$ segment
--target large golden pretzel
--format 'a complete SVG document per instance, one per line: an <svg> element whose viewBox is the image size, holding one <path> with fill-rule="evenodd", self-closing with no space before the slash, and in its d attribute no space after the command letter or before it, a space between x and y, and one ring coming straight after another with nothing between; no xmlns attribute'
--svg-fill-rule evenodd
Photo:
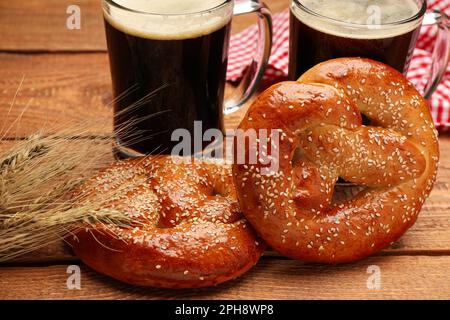
<svg viewBox="0 0 450 320"><path fill-rule="evenodd" d="M245 215L261 236L271 247L288 257L314 262L337 263L357 260L380 250L398 239L416 220L417 216L435 181L439 154L436 132L426 102L412 85L400 73L385 65L371 60L355 58L342 58L320 64L310 70L296 82L284 82L273 86L260 95L250 108L239 128L244 130L251 129L279 129L280 136L279 151L279 170L270 174L263 174L262 169L266 166L260 162L233 165L234 179L241 207ZM339 177L367 188L351 200L342 202L333 201L334 186ZM370 121L367 125L362 125L362 114Z"/></svg>
<svg viewBox="0 0 450 320"><path fill-rule="evenodd" d="M94 228L81 228L75 232L74 237L67 238L75 252L87 265L100 272L130 284L170 288L186 288L212 286L237 277L255 265L259 259L265 246L245 220L238 205L232 180L231 167L216 162L175 164L171 156L160 156L135 159L118 162L100 172L84 184L79 191L79 197L81 202L98 201L106 202L106 207L118 209L135 221L135 226L100 225Z"/></svg>

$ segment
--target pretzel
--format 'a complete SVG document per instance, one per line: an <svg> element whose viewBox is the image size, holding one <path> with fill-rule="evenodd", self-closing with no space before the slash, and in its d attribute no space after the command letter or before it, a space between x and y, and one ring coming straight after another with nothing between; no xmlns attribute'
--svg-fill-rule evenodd
<svg viewBox="0 0 450 320"><path fill-rule="evenodd" d="M435 181L439 154L436 131L425 101L413 86L400 73L385 65L371 60L356 58L343 58L322 63L308 71L296 82L285 82L274 85L259 96L251 106L239 127L241 129L275 129L280 133L278 170L263 174L261 170L267 166L260 161L250 164L250 147L246 147L246 162L233 165L234 179L241 207L246 217L267 244L285 256L306 261L326 263L338 263L354 261L375 253L398 239L416 222L417 216ZM335 185L339 177L366 188L351 199L344 202L333 199ZM370 122L363 126L362 114Z"/></svg>
<svg viewBox="0 0 450 320"><path fill-rule="evenodd" d="M210 286L238 277L252 267L259 259L265 246L263 242L258 239L241 214L232 181L231 168L216 162L198 164L192 163L173 164L171 156L161 156L129 160L119 162L104 170L88 181L81 187L78 195L82 202L107 200L104 208L114 208L133 218L136 225L123 227L103 225L87 229L81 228L75 233L75 237L68 239L76 254L89 266L99 272L128 283L137 285L170 288L188 288Z"/></svg>

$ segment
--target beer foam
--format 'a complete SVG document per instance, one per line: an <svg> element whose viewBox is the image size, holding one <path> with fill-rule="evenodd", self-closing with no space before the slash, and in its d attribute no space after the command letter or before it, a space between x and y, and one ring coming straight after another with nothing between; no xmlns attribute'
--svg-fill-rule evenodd
<svg viewBox="0 0 450 320"><path fill-rule="evenodd" d="M325 33L342 37L358 39L379 39L393 37L407 33L418 27L421 22L420 19L413 21L398 24L398 22L406 20L415 16L420 10L419 6L415 0L352 0L346 1L324 0L298 0L302 5L315 13L331 19L322 18L314 16L300 8L293 2L291 10L296 17L302 22L312 28Z"/></svg>
<svg viewBox="0 0 450 320"><path fill-rule="evenodd" d="M231 20L232 12L232 3L222 6L226 1L222 0L113 0L111 1L129 10L125 10L115 6L109 5L105 7L104 15L106 20L116 28L128 34L144 38L159 40L177 40L194 38L209 34L223 27Z"/></svg>

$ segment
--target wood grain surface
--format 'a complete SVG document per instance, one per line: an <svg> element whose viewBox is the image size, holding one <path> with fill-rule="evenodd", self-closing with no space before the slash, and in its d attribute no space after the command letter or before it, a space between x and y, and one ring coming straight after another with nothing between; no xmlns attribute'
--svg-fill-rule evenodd
<svg viewBox="0 0 450 320"><path fill-rule="evenodd" d="M81 289L68 290L67 285L67 264L36 267L14 267L0 268L0 297L8 299L33 299L37 298L48 299L445 299L449 297L450 284L447 270L450 270L450 256L387 256L385 257L372 257L360 262L348 265L332 266L302 264L301 262L270 257L264 258L251 270L239 279L211 288L191 290L171 290L140 288L121 283L94 272L81 264ZM372 274L372 268L380 268L380 289L367 284Z"/></svg>
<svg viewBox="0 0 450 320"><path fill-rule="evenodd" d="M113 113L112 104L111 79L109 71L108 57L106 53L91 53L69 54L60 53L50 54L35 54L31 55L10 53L0 53L0 111L2 115L0 126L14 123L16 119L20 117L20 122L14 125L8 134L9 137L24 138L35 132L44 128L48 131L55 131L65 126L85 122L89 124L88 134L106 135L112 133L112 117ZM226 127L236 127L246 109L244 106L243 110L226 117ZM227 91L232 93L233 87L227 84Z"/></svg>
<svg viewBox="0 0 450 320"><path fill-rule="evenodd" d="M17 0L13 1L7 0L0 0L0 33L2 37L0 44L0 51L19 52L91 52L106 51L106 44L103 27L101 0ZM66 21L69 16L66 12L69 5L78 5L81 13L81 28L77 30L69 30L66 25ZM256 16L246 15L233 18L233 32L241 31L256 21ZM279 12L287 8L289 0L267 0L266 2L273 12Z"/></svg>
<svg viewBox="0 0 450 320"><path fill-rule="evenodd" d="M450 193L450 135L443 134L440 139L441 163L437 182L416 223L400 240L376 256L357 263L335 266L312 265L285 259L272 252L267 252L258 265L241 278L217 287L197 290L166 290L132 287L98 274L82 264L61 241L38 252L0 266L0 299L172 299L176 298L199 299L407 299L450 299ZM112 129L111 87L101 14L100 0L79 0L75 1L57 0L0 0L0 128L12 127L6 137L0 141L0 151L11 147L15 139L22 139L43 128L51 131L88 121L89 129L86 135L104 136L110 134ZM67 7L71 3L81 7L82 29L69 31L65 25ZM81 290L67 290L67 267L71 264L81 265ZM367 289L368 266L379 266L381 274L381 288L374 290ZM234 19L234 32L241 30L255 21L255 17L245 16ZM226 118L226 127L236 127L246 108ZM289 0L267 0L268 5L276 12L286 8ZM67 141L68 148L76 149L72 141Z"/></svg>
<svg viewBox="0 0 450 320"><path fill-rule="evenodd" d="M91 0L20 0L16 1L0 0L0 33L2 37L0 44L0 50L5 51L44 52L67 51L105 51L106 47L101 10L101 1ZM81 29L71 30L67 28L66 22L69 15L67 11L70 5L79 5L81 16Z"/></svg>

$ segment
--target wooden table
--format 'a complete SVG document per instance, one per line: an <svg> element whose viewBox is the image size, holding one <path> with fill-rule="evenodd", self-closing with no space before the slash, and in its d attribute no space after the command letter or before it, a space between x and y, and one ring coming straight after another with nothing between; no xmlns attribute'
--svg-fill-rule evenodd
<svg viewBox="0 0 450 320"><path fill-rule="evenodd" d="M391 247L372 257L357 263L335 266L307 264L283 258L271 253L263 257L260 263L241 278L216 287L197 290L176 290L144 289L123 284L96 273L83 265L62 245L58 245L39 255L28 257L22 261L0 266L0 298L9 299L92 299L155 299L170 298L231 299L377 299L450 298L450 136L441 136L441 164L437 183L416 224L406 235ZM111 98L110 78L104 38L99 0L76 0L76 4L81 8L82 20L81 30L67 30L66 25L66 8L75 2L71 0L0 0L0 111L3 119L9 124L20 115L28 103L28 108L23 115L19 125L2 140L1 147L6 149L12 142L12 138L23 138L43 126L62 125L86 119L111 119L112 111L109 105ZM81 290L67 290L67 267L74 264L81 266ZM380 289L368 289L367 284L372 266L378 266L381 273ZM255 21L247 17L240 17L235 20L234 32L242 29ZM286 9L288 0L267 0L274 12ZM91 126L92 134L103 135L112 131L110 125L105 128ZM227 119L227 126L236 126L242 116L242 112ZM10 113L8 109L23 78L23 83Z"/></svg>

